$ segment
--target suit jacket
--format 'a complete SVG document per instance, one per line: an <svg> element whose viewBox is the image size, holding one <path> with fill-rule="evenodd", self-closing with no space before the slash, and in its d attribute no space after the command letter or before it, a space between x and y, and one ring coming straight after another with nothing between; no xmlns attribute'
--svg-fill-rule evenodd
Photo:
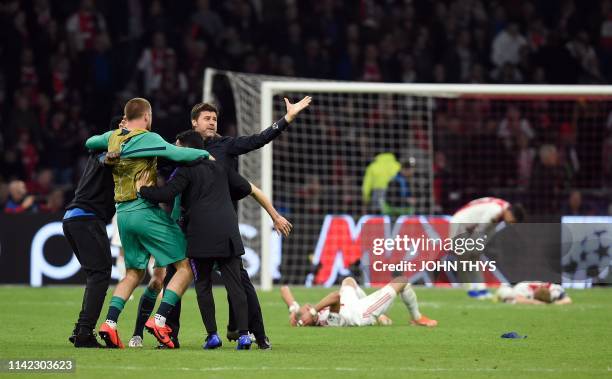
<svg viewBox="0 0 612 379"><path fill-rule="evenodd" d="M244 255L244 249L239 230L237 215L232 203L232 199L238 200L245 197L251 193L250 183L233 170L216 161L203 160L194 165L177 168L172 178L162 187L142 187L139 192L140 196L153 202L159 202L172 203L177 195L181 194L181 203L183 223L183 227L187 240L187 256L193 258L223 258Z"/></svg>

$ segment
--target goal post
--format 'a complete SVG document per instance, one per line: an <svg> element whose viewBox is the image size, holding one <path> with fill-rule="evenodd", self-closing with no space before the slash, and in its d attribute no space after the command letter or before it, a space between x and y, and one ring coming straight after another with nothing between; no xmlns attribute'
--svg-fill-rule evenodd
<svg viewBox="0 0 612 379"><path fill-rule="evenodd" d="M588 113L597 113L597 120L604 119L611 110L612 86L573 85L400 84L328 81L254 75L232 72L206 70L205 99L213 99L212 77L222 75L230 82L235 103L238 135L250 135L267 128L285 113L284 96L294 102L306 95L314 97L311 107L298 117L281 136L271 143L240 158L240 173L261 188L295 226L293 237L282 241L274 235L267 214L253 205L251 200L242 201L239 212L240 223L257 229L257 236L249 236L247 243L259 258L259 270L253 278L265 290L271 290L275 281L299 284L333 284L340 277L359 269L359 252L332 251L336 249L352 250L351 241L338 241L346 236L334 236L330 230L345 222L344 226L355 242L368 215L386 215L392 223L398 215L388 216L363 185L367 166L381 153L394 153L398 162L414 162L411 216L447 215L468 199L481 195L493 195L515 200L548 200L530 192L529 175L537 166L542 146L554 145L564 138L592 138L581 136L581 123L590 123ZM571 187L585 188L585 194L597 187L598 179L589 171L602 165L592 163L603 155L593 156L581 156L581 171L574 175ZM571 145L556 145L562 159L570 161L572 152L562 150ZM591 109L581 109L583 103L594 105ZM498 150L510 151L501 159Z"/></svg>

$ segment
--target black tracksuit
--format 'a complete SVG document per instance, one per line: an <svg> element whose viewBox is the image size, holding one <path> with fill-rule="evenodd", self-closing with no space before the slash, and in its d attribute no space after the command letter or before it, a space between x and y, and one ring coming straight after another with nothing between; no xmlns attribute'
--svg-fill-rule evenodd
<svg viewBox="0 0 612 379"><path fill-rule="evenodd" d="M214 265L217 264L222 274L222 278L228 293L238 329L243 335L248 332L248 317L247 301L240 274L241 257L245 253L239 230L237 215L232 203L232 198L238 200L250 194L251 187L249 182L232 169L227 169L222 163L206 160L192 166L178 168L170 181L164 187L144 187L140 189L140 196L153 202L171 203L177 195L181 194L181 224L187 240L187 254L194 274L198 302L203 321L209 334L217 333L211 275Z"/></svg>
<svg viewBox="0 0 612 379"><path fill-rule="evenodd" d="M286 129L289 124L283 117L261 133L249 136L232 137L226 136L219 136L205 141L205 149L219 162L224 164L226 168L237 171L238 167L238 156L259 149L276 138ZM255 288L250 279L246 270L241 263L240 268L240 275L247 299L248 307L248 319L249 329L255 336L259 340L266 336L261 308ZM173 330L172 335L177 338L180 327L179 317L180 315L180 302L171 313L167 319L167 323ZM230 301L228 330L237 330L233 308ZM175 271L174 266L168 266L166 277L164 283L167 284ZM237 201L233 200L234 209L237 209Z"/></svg>
<svg viewBox="0 0 612 379"><path fill-rule="evenodd" d="M110 280L112 266L110 246L106 231L106 226L111 220L115 212L113 179L111 170L104 165L95 154L91 154L88 160L84 171L76 189L74 198L67 208L67 213L63 221L63 231L86 275L86 284L81 310L77 324L80 328L87 330L93 329L98 320ZM67 218L71 212L77 209L82 210L75 216Z"/></svg>

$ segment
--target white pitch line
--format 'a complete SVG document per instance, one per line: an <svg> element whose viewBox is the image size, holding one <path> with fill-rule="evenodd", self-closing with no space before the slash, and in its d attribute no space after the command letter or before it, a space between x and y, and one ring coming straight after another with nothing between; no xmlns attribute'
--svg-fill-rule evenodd
<svg viewBox="0 0 612 379"><path fill-rule="evenodd" d="M428 372L508 372L551 373L600 373L612 371L611 366L606 369L578 368L570 369L548 368L529 368L511 369L489 368L448 368L440 367L426 368L404 367L385 367L367 368L345 367L270 367L266 366L254 367L241 367L231 366L209 367L196 368L184 367L178 367L174 368L170 367L132 366L120 366L112 365L113 369L132 371L139 370L152 370L200 372L241 371L338 371L361 372L384 371ZM109 366L97 366L77 365L77 369L102 369L107 370Z"/></svg>

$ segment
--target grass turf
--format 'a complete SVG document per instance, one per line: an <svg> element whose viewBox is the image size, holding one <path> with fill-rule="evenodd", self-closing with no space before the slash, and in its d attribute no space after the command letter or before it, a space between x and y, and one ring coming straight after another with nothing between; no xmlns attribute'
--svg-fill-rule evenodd
<svg viewBox="0 0 612 379"><path fill-rule="evenodd" d="M286 378L291 376L392 378L411 377L453 378L498 377L573 377L612 377L612 289L595 289L570 292L575 304L568 306L535 306L499 304L468 299L462 290L417 288L422 313L439 321L439 327L431 329L409 326L407 311L398 298L389 313L395 324L388 327L340 328L289 328L287 321L287 311L277 292L259 294L268 333L273 345L273 351L234 351L235 344L225 341L221 350L205 351L201 349L204 335L202 322L198 312L193 289L189 290L184 299L180 350L167 351L154 350L154 338L145 332L145 349L108 350L74 349L67 341L80 308L82 289L77 287L49 287L36 289L25 287L0 286L1 319L3 327L0 337L0 359L76 359L76 374L47 374L43 377L74 375L85 378L139 378L143 377L220 378L240 376L254 378ZM119 321L120 334L126 346L131 334L141 288L136 291L136 299L127 303ZM223 337L227 318L227 307L224 289L216 289L217 321ZM313 303L326 294L327 290L295 288L294 293L298 301ZM525 340L509 340L500 338L501 334L510 330L529 335ZM0 377L16 377L12 374L0 373ZM104 318L108 303L101 312Z"/></svg>

